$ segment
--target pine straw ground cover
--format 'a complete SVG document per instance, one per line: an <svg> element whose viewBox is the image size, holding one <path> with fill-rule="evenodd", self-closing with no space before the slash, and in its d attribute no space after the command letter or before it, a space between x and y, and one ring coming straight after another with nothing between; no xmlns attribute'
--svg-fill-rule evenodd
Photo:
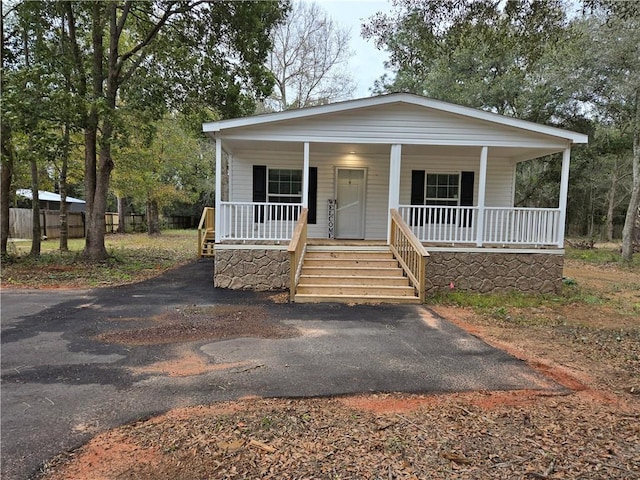
<svg viewBox="0 0 640 480"><path fill-rule="evenodd" d="M504 349L572 389L568 395L553 395L537 391L475 392L444 395L411 395L392 393L325 399L253 399L171 411L164 415L102 433L76 451L65 453L45 466L41 477L49 480L82 479L466 479L640 479L640 271L609 265L590 265L578 260L567 260L565 274L572 279L562 296L549 298L446 296L430 307L438 313L498 347Z"/></svg>
<svg viewBox="0 0 640 480"><path fill-rule="evenodd" d="M106 234L105 243L109 257L103 262L86 262L81 255L84 245L84 239L69 239L69 252L59 252L59 239L46 240L42 242L41 256L33 257L29 255L31 241L11 242L8 248L9 255L2 259L2 273L0 280L2 287L19 288L89 288L113 286L138 282L158 275L171 268L184 264L197 258L197 230L166 230L157 236L150 236L144 233Z"/></svg>
<svg viewBox="0 0 640 480"><path fill-rule="evenodd" d="M617 403L595 399L591 395L576 394L566 397L541 397L514 392L457 394L440 397L393 395L378 395L341 399L280 400L252 400L179 410L161 417L123 427L98 436L83 448L58 461L69 462L66 466L55 465L49 479L332 479L503 479L548 478L577 479L640 478L640 422L638 416Z"/></svg>

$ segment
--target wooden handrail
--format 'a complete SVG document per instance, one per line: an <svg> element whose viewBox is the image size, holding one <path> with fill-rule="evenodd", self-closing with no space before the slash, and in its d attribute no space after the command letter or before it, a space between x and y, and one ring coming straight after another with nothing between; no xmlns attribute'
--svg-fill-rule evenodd
<svg viewBox="0 0 640 480"><path fill-rule="evenodd" d="M202 215L198 227L198 257L201 257L203 253L204 245L207 239L207 232L215 232L215 209L212 207L204 207Z"/></svg>
<svg viewBox="0 0 640 480"><path fill-rule="evenodd" d="M426 259L429 255L425 248L402 218L397 209L391 209L391 229L390 248L396 258L402 267L414 288L418 290L419 298L421 303L425 302L426 272Z"/></svg>
<svg viewBox="0 0 640 480"><path fill-rule="evenodd" d="M290 263L290 301L294 301L297 283L298 282L304 259L304 255L306 251L307 237L307 224L308 210L307 208L303 208L300 214L290 242L288 246L289 259Z"/></svg>

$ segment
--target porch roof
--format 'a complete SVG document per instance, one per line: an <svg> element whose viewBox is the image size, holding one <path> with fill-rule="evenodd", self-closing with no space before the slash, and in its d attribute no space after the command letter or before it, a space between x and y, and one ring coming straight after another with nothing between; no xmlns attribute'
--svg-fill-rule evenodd
<svg viewBox="0 0 640 480"><path fill-rule="evenodd" d="M416 107L457 117L462 121L476 121L487 122L497 127L516 129L523 133L528 133L535 137L544 136L552 137L570 144L581 144L588 143L588 136L580 133L539 124L442 101L406 93L396 93L365 98L345 101L331 104L298 109L206 123L203 124L203 131L213 137L223 133L230 133L234 130L239 131L247 127L276 127L278 123L313 119L325 115L355 112L362 109L395 105L406 106L407 108ZM316 139L311 136L308 141L328 141L323 138Z"/></svg>

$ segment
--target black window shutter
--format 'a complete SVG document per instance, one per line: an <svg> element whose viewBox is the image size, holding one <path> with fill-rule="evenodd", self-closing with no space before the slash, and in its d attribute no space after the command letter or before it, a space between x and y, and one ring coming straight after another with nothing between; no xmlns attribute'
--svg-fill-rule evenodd
<svg viewBox="0 0 640 480"><path fill-rule="evenodd" d="M309 167L309 174L308 197L308 224L317 224L317 167Z"/></svg>
<svg viewBox="0 0 640 480"><path fill-rule="evenodd" d="M473 206L474 186L474 171L469 171L467 172L461 172L461 183L460 206ZM466 227L471 225L472 219L472 212L468 212L468 216L462 214L461 222L461 226Z"/></svg>
<svg viewBox="0 0 640 480"><path fill-rule="evenodd" d="M412 170L411 179L411 196L410 203L413 205L424 205L425 199L424 193L425 183L425 170Z"/></svg>
<svg viewBox="0 0 640 480"><path fill-rule="evenodd" d="M473 206L474 184L474 171L468 172L461 172L461 185L460 206Z"/></svg>
<svg viewBox="0 0 640 480"><path fill-rule="evenodd" d="M411 196L410 201L411 205L425 205L425 194L424 190L425 186L425 170L412 170L411 175ZM423 214L421 210L420 212L416 212L411 220L411 225L423 225L424 221Z"/></svg>
<svg viewBox="0 0 640 480"><path fill-rule="evenodd" d="M253 165L253 202L267 202L267 167L265 166ZM254 222L260 223L264 223L265 206L258 206L254 211Z"/></svg>

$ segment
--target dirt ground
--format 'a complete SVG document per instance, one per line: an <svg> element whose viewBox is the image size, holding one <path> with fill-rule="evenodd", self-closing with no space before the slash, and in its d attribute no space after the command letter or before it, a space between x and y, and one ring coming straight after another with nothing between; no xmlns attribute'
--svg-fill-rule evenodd
<svg viewBox="0 0 640 480"><path fill-rule="evenodd" d="M547 302L535 307L507 308L491 313L447 305L432 306L435 312L495 346L504 349L572 390L566 396L533 391L478 392L438 395L375 394L341 398L289 399L251 399L171 411L161 416L125 426L100 434L78 450L61 455L44 468L42 478L50 480L75 479L239 479L243 478L396 479L640 479L640 272L611 267L592 266L576 261L566 261L565 275L584 289L582 300L572 304ZM189 349L190 335L202 328L200 312L183 312L194 328L174 332L170 318L159 319L158 332L139 334L132 328L101 340L122 342L157 341L151 334L185 335L178 363L154 366L159 373L186 376L207 373ZM271 329L269 335L288 336L295 333ZM227 312L228 328L232 328L233 312Z"/></svg>

